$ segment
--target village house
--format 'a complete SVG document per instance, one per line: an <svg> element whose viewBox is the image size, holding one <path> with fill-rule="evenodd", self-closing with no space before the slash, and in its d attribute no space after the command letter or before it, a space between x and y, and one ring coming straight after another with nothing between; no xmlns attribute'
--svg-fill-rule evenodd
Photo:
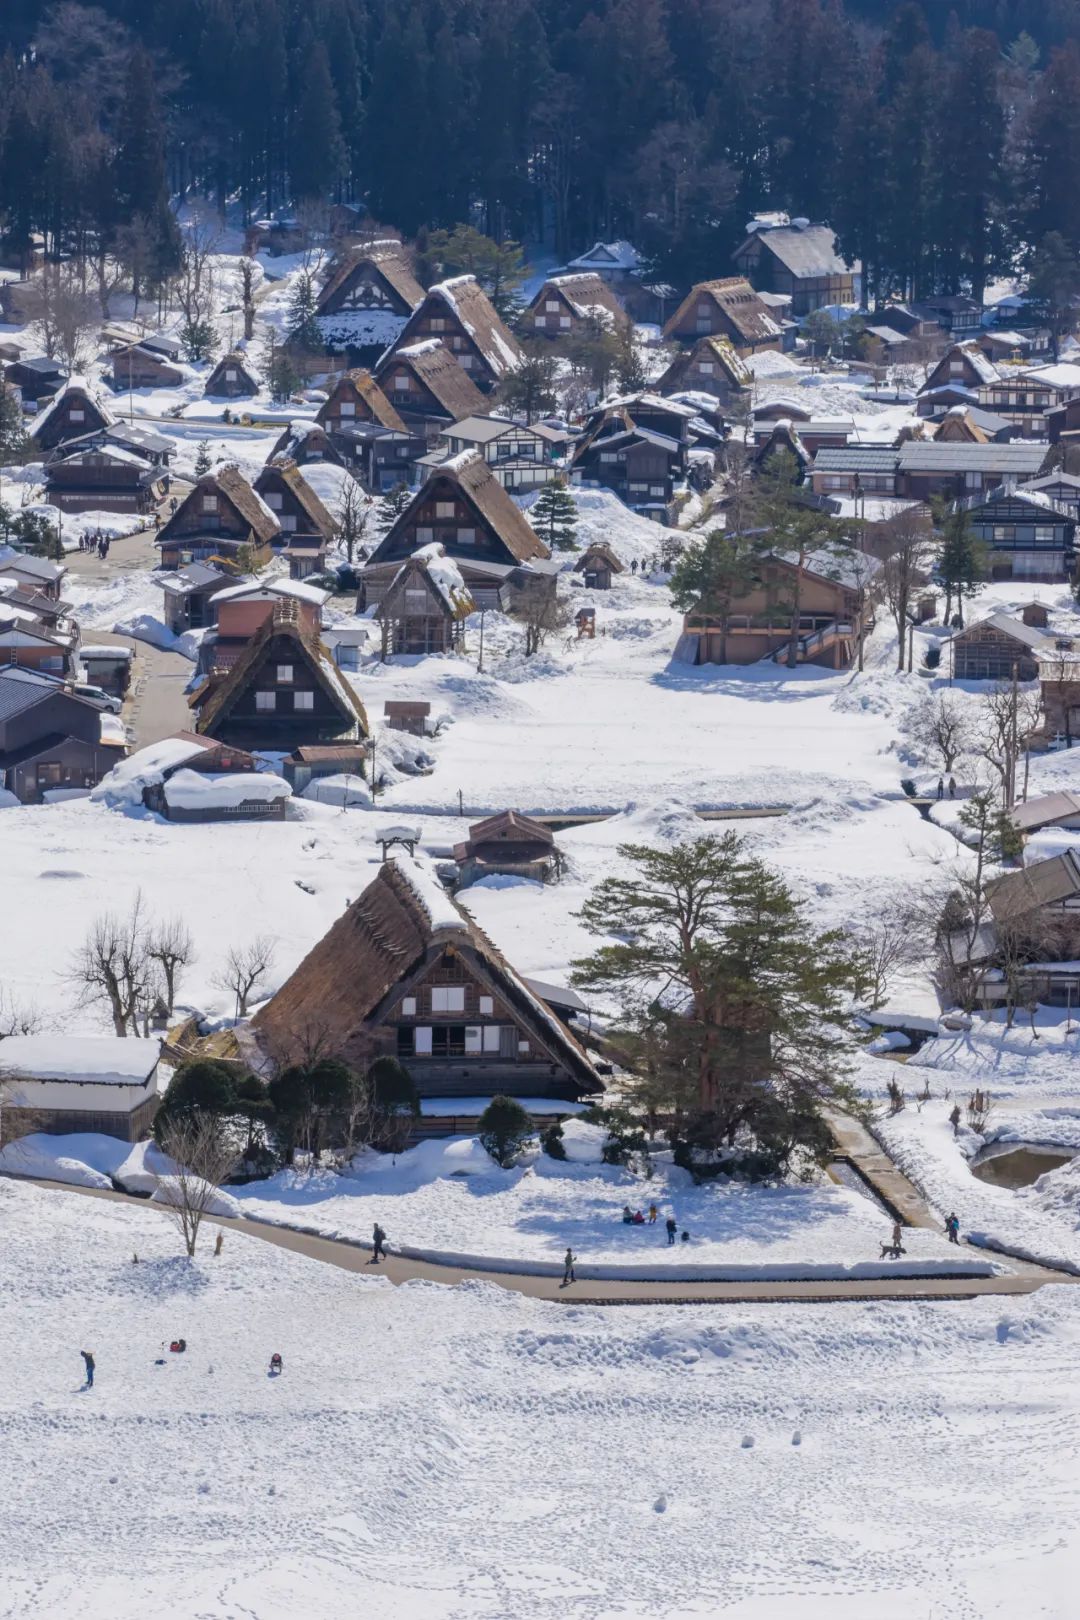
<svg viewBox="0 0 1080 1620"><path fill-rule="evenodd" d="M473 275L461 275L433 285L409 317L393 347L380 361L376 371L377 380L383 384L384 364L400 350L431 339L440 341L481 391L489 393L521 366L523 355L517 340L501 320L484 290ZM391 391L391 398L398 404L396 393Z"/></svg>
<svg viewBox="0 0 1080 1620"><path fill-rule="evenodd" d="M1011 822L1026 838L1046 828L1055 828L1071 831L1080 831L1080 792L1061 789L1035 797L1013 806L1009 813Z"/></svg>
<svg viewBox="0 0 1080 1620"><path fill-rule="evenodd" d="M933 438L940 442L968 442L972 443L1009 442L1018 436L1018 430L1014 424L975 405L958 403L931 412L923 419L934 429Z"/></svg>
<svg viewBox="0 0 1080 1620"><path fill-rule="evenodd" d="M984 680L1007 681L1015 677L1021 681L1034 681L1040 677L1040 659L1053 657L1056 640L1048 633L1004 613L994 613L984 620L956 632L950 639L953 678L959 680Z"/></svg>
<svg viewBox="0 0 1080 1620"><path fill-rule="evenodd" d="M23 357L5 366L4 376L7 383L18 388L24 404L35 404L43 398L51 398L61 390L68 377L68 370L60 361L46 357Z"/></svg>
<svg viewBox="0 0 1080 1620"><path fill-rule="evenodd" d="M207 378L204 389L204 397L232 399L251 397L258 393L260 385L244 353L234 350L222 356Z"/></svg>
<svg viewBox="0 0 1080 1620"><path fill-rule="evenodd" d="M574 337L597 329L626 336L631 331L633 322L608 284L596 271L549 277L534 296L523 315L523 328L530 335L552 339Z"/></svg>
<svg viewBox="0 0 1080 1620"><path fill-rule="evenodd" d="M129 391L142 388L173 388L182 385L186 379L184 373L175 366L168 363L165 357L143 342L121 345L111 352L109 364L109 380L116 391Z"/></svg>
<svg viewBox="0 0 1080 1620"><path fill-rule="evenodd" d="M362 358L396 343L410 315L424 300L424 290L414 274L406 249L397 239L380 239L344 255L324 285L317 304L316 319L328 350Z"/></svg>
<svg viewBox="0 0 1080 1620"><path fill-rule="evenodd" d="M75 635L50 630L28 612L15 607L8 597L0 597L0 666L15 666L59 676L70 676L75 670Z"/></svg>
<svg viewBox="0 0 1080 1620"><path fill-rule="evenodd" d="M470 826L467 839L454 847L454 857L459 869L458 888L465 888L487 876L510 875L544 883L556 880L561 870L561 858L551 829L545 824L514 810L507 809Z"/></svg>
<svg viewBox="0 0 1080 1620"><path fill-rule="evenodd" d="M78 647L78 665L82 672L81 679L109 694L123 699L130 687L134 654L131 648L124 646L85 644L80 643Z"/></svg>
<svg viewBox="0 0 1080 1620"><path fill-rule="evenodd" d="M79 645L79 629L71 603L56 597L48 596L22 583L12 574L0 574L0 619L5 616L39 626L51 635L65 638L74 649Z"/></svg>
<svg viewBox="0 0 1080 1620"><path fill-rule="evenodd" d="M1041 471L1046 446L1018 441L1003 443L940 442L934 441L910 440L898 446L897 493L913 499L928 500L939 493L957 499L990 489L1008 480L1020 482L1034 477Z"/></svg>
<svg viewBox="0 0 1080 1620"><path fill-rule="evenodd" d="M420 342L402 345L384 355L376 367L375 379L407 426L419 430L433 445L441 427L468 417L482 415L488 410L488 402L475 383L438 338L431 338Z"/></svg>
<svg viewBox="0 0 1080 1620"><path fill-rule="evenodd" d="M207 628L214 623L212 600L220 592L239 583L254 583L252 576L239 576L235 571L205 563L190 563L170 572L156 572L150 577L163 593L163 615L166 625L173 634L179 636L189 630Z"/></svg>
<svg viewBox="0 0 1080 1620"><path fill-rule="evenodd" d="M317 640L321 640L322 610L329 596L328 592L309 583L278 578L270 580L249 579L232 583L215 593L211 601L215 627L200 640L198 666L200 672L220 673L232 666L255 634L260 631L282 601L294 603L303 628Z"/></svg>
<svg viewBox="0 0 1080 1620"><path fill-rule="evenodd" d="M807 556L800 571L794 559L774 551L762 557L755 581L733 603L733 610L725 619L710 612L707 602L698 603L685 617L683 631L674 655L677 662L692 664L748 664L768 657L786 663L797 591L798 597L797 661L837 669L849 668L856 659L860 641L872 627L880 561L858 551L847 558L824 551Z"/></svg>
<svg viewBox="0 0 1080 1620"><path fill-rule="evenodd" d="M316 421L332 435L361 423L371 423L400 432L405 432L405 424L387 395L367 369L355 368L342 374L333 385L327 398L316 415Z"/></svg>
<svg viewBox="0 0 1080 1620"><path fill-rule="evenodd" d="M990 576L993 580L1012 579L1055 581L1070 579L1075 565L1076 517L1065 508L1057 506L1047 494L1011 484L999 485L984 495L974 495L959 504L967 514L973 533L989 552Z"/></svg>
<svg viewBox="0 0 1080 1620"><path fill-rule="evenodd" d="M442 464L432 472L373 552L361 574L357 612L380 602L402 564L422 548L438 542L459 567L466 588L478 608L493 608L499 606L499 588L518 565L550 560L550 552L533 531L519 507L503 489L482 457L471 450Z"/></svg>
<svg viewBox="0 0 1080 1620"><path fill-rule="evenodd" d="M772 425L765 424L767 431L759 442L754 455L754 467L759 476L768 469L770 462L777 457L783 457L796 485L804 484L811 470L812 457L801 436L802 423L796 425L787 420L781 420Z"/></svg>
<svg viewBox="0 0 1080 1620"><path fill-rule="evenodd" d="M696 345L701 337L714 336L726 339L738 356L747 356L763 350L781 350L782 332L780 325L744 277L729 277L696 284L666 323L663 330L664 340Z"/></svg>
<svg viewBox="0 0 1080 1620"><path fill-rule="evenodd" d="M447 557L440 543L434 542L421 548L403 563L382 595L376 612L381 629L382 657L452 652L463 645L465 621L476 608L456 563Z"/></svg>
<svg viewBox="0 0 1080 1620"><path fill-rule="evenodd" d="M430 870L403 854L394 854L274 996L256 1013L250 1028L263 1052L279 1063L299 1053L305 1029L318 1028L328 1050L362 1073L378 1055L395 1056L406 1067L420 1097L508 1095L576 1099L602 1092L602 1083L580 1044L439 884Z"/></svg>
<svg viewBox="0 0 1080 1620"><path fill-rule="evenodd" d="M234 464L223 463L199 479L156 537L163 569L177 569L190 563L215 559L235 560L239 566L258 568L270 562L272 544L280 538L281 528L273 513Z"/></svg>
<svg viewBox="0 0 1080 1620"><path fill-rule="evenodd" d="M261 469L253 487L277 519L285 543L291 578L301 579L324 568L327 549L337 533L337 524L296 464L282 458L276 458Z"/></svg>
<svg viewBox="0 0 1080 1620"><path fill-rule="evenodd" d="M983 313L981 304L966 294L944 294L940 295L929 295L913 302L910 307L913 313L929 322L933 322L954 338L961 339L979 332Z"/></svg>
<svg viewBox="0 0 1080 1620"><path fill-rule="evenodd" d="M801 317L822 306L854 304L858 302L856 278L862 268L857 262L849 265L836 252L836 235L828 226L797 218L785 224L753 222L746 238L732 256L740 273L757 289L790 296L792 315Z"/></svg>
<svg viewBox="0 0 1080 1620"><path fill-rule="evenodd" d="M861 494L890 495L895 494L900 452L890 446L849 444L841 448L823 448L816 452L810 472L811 487L816 494L846 494L854 496Z"/></svg>
<svg viewBox="0 0 1080 1620"><path fill-rule="evenodd" d="M985 407L1015 424L1023 438L1047 439L1051 432L1051 413L1080 397L1080 364L1062 363L1023 369L1011 368L1005 373L979 388L979 401ZM1060 417L1055 417L1055 425L1060 439Z"/></svg>
<svg viewBox="0 0 1080 1620"><path fill-rule="evenodd" d="M366 490L379 493L411 480L416 462L427 449L427 436L417 428L410 430L384 391L367 370L357 368L343 374L336 382L317 415L317 422L330 436L340 462L351 470ZM408 372L403 370L398 374L408 377Z"/></svg>
<svg viewBox="0 0 1080 1620"><path fill-rule="evenodd" d="M157 1040L134 1037L75 1036L33 1034L8 1036L3 1042L4 1105L0 1113L0 1146L33 1132L56 1136L91 1132L137 1143L149 1134L159 1102L157 1076L160 1049Z"/></svg>
<svg viewBox="0 0 1080 1620"><path fill-rule="evenodd" d="M1068 511L1073 518L1080 521L1080 477L1058 470L1046 473L1034 479L1026 480L1017 486L1018 492L1044 494L1058 507Z"/></svg>
<svg viewBox="0 0 1080 1620"><path fill-rule="evenodd" d="M111 426L115 419L108 406L96 396L84 378L72 376L33 420L29 430L29 436L37 452L47 452L70 440L77 439L89 432Z"/></svg>
<svg viewBox="0 0 1080 1620"><path fill-rule="evenodd" d="M11 586L56 602L60 601L62 583L68 573L66 565L29 554L20 552L9 546L0 544L0 590L7 583Z"/></svg>
<svg viewBox="0 0 1080 1620"><path fill-rule="evenodd" d="M842 448L848 444L856 431L853 421L836 418L807 419L792 425L799 441L809 456L813 457L821 448ZM752 432L753 441L759 448L765 445L773 435L780 424L763 421L754 425Z"/></svg>
<svg viewBox="0 0 1080 1620"><path fill-rule="evenodd" d="M634 295L642 290L641 276L642 260L640 253L628 240L621 239L610 242L598 242L566 265L560 274L595 274L616 293L627 307L632 307Z"/></svg>
<svg viewBox="0 0 1080 1620"><path fill-rule="evenodd" d="M1080 740L1080 648L1060 649L1055 638L1054 649L1043 660L1040 670L1040 699L1043 717L1043 732L1047 741L1070 748Z"/></svg>
<svg viewBox="0 0 1080 1620"><path fill-rule="evenodd" d="M419 459L417 466L423 476L446 460L473 449L482 455L503 488L519 494L540 488L558 475L556 459L565 447L562 434L542 424L528 425L504 418L485 415L468 417L442 430L436 449Z"/></svg>
<svg viewBox="0 0 1080 1620"><path fill-rule="evenodd" d="M40 804L49 790L93 788L122 755L122 747L102 739L102 710L69 690L55 676L12 665L0 666L0 784L24 804Z"/></svg>
<svg viewBox="0 0 1080 1620"><path fill-rule="evenodd" d="M998 373L996 366L976 343L969 341L951 345L933 367L918 392L916 407L919 416L927 416L944 404L977 403L981 389L997 381ZM949 391L950 397L945 402L944 393Z"/></svg>
<svg viewBox="0 0 1080 1620"><path fill-rule="evenodd" d="M97 449L121 449L136 455L163 475L167 488L170 462L176 448L176 443L141 423L117 420L77 438L64 441L53 453L53 459L79 451Z"/></svg>
<svg viewBox="0 0 1080 1620"><path fill-rule="evenodd" d="M979 346L995 365L1001 367L1013 364L1017 365L1027 362L1031 352L1035 347L1032 337L1013 330L992 328L982 330L976 340Z"/></svg>
<svg viewBox="0 0 1080 1620"><path fill-rule="evenodd" d="M344 467L345 459L340 450L334 445L328 432L320 423L297 419L288 425L273 446L267 458L268 464L280 455L300 466L323 463Z"/></svg>
<svg viewBox="0 0 1080 1620"><path fill-rule="evenodd" d="M574 565L574 572L582 575L586 589L609 590L614 576L624 572L624 566L607 542L595 541L588 546Z"/></svg>
<svg viewBox="0 0 1080 1620"><path fill-rule="evenodd" d="M714 395L723 403L747 397L752 387L752 376L735 346L727 337L714 335L700 337L689 350L680 350L655 385L659 394L670 395L690 391L700 391Z"/></svg>
<svg viewBox="0 0 1080 1620"><path fill-rule="evenodd" d="M685 480L690 466L691 424L696 415L695 408L646 393L600 404L587 418L583 433L575 445L570 466L572 483L610 488L630 509L658 523L667 525L672 521L675 486Z"/></svg>
<svg viewBox="0 0 1080 1620"><path fill-rule="evenodd" d="M282 598L226 671L214 675L192 695L191 703L197 714L196 732L237 747L288 752L301 745L355 741L368 735L367 718L359 698L329 656L295 599Z"/></svg>
<svg viewBox="0 0 1080 1620"><path fill-rule="evenodd" d="M325 745L302 745L293 749L282 761L282 772L296 796L303 796L312 783L331 778L364 778L364 762L369 750L365 741L352 743Z"/></svg>
<svg viewBox="0 0 1080 1620"><path fill-rule="evenodd" d="M207 822L258 819L283 819L291 789L288 783L272 772L258 771L256 758L248 752L184 730L145 747L129 757L121 770L129 779L142 783L142 800L147 809L173 822Z"/></svg>
<svg viewBox="0 0 1080 1620"><path fill-rule="evenodd" d="M66 512L106 511L124 513L152 513L167 495L170 476L164 468L154 466L142 456L114 444L82 449L62 444L47 460L45 471L46 500Z"/></svg>

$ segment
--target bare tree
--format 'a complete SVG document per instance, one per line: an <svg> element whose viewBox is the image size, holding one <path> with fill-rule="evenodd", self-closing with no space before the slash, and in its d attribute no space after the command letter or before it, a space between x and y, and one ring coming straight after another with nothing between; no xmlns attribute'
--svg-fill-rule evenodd
<svg viewBox="0 0 1080 1620"><path fill-rule="evenodd" d="M859 988L871 1011L881 1007L887 999L894 977L898 970L922 960L926 946L923 919L917 906L903 902L897 902L889 905L873 919L854 932L854 942L862 962L862 982Z"/></svg>
<svg viewBox="0 0 1080 1620"><path fill-rule="evenodd" d="M216 1118L193 1115L171 1121L163 1128L160 1145L175 1165L175 1172L161 1180L158 1199L182 1236L188 1258L194 1256L202 1220L214 1209L220 1187L234 1171L241 1154Z"/></svg>
<svg viewBox="0 0 1080 1620"><path fill-rule="evenodd" d="M1033 735L1038 729L1041 718L1041 698L1038 690L1023 690L1014 682L995 685L983 695L976 744L979 752L1000 780L1003 807L1011 810L1017 799L1017 768L1022 753L1026 758ZM1025 769L1024 792L1026 797L1027 774Z"/></svg>
<svg viewBox="0 0 1080 1620"><path fill-rule="evenodd" d="M99 310L95 299L86 291L79 278L68 266L48 266L42 273L37 284L40 297L39 314L33 325L34 333L48 357L59 359L72 371L79 370L90 357L91 339L99 323Z"/></svg>
<svg viewBox="0 0 1080 1620"><path fill-rule="evenodd" d="M898 633L898 672L903 672L912 600L917 586L924 581L933 555L934 543L926 528L922 508L913 506L893 514L888 523L890 551L885 560L882 574L883 594Z"/></svg>
<svg viewBox="0 0 1080 1620"><path fill-rule="evenodd" d="M230 990L234 994L236 1005L236 1016L242 1018L246 1016L249 1003L255 991L261 984L272 967L275 947L273 939L267 935L260 935L244 946L233 946L228 950L224 968L215 975L213 981L219 988Z"/></svg>
<svg viewBox="0 0 1080 1620"><path fill-rule="evenodd" d="M362 549L364 538L373 520L374 508L354 479L350 479L344 490L338 513L338 528L340 540L345 552L348 563L352 565L358 553L362 558L367 554Z"/></svg>
<svg viewBox="0 0 1080 1620"><path fill-rule="evenodd" d="M143 287L152 272L157 243L157 234L152 224L144 214L136 213L118 228L115 239L117 257L130 280L134 299L134 311L137 315Z"/></svg>
<svg viewBox="0 0 1080 1620"><path fill-rule="evenodd" d="M145 1025L159 988L156 966L149 953L149 924L141 892L137 892L130 911L125 918L106 912L94 920L83 943L72 958L68 978L79 987L80 1004L107 1003L117 1036L139 1035L141 1021Z"/></svg>
<svg viewBox="0 0 1080 1620"><path fill-rule="evenodd" d="M215 340L213 324L216 296L214 257L220 244L220 226L209 205L202 200L191 204L192 216L185 234L181 267L175 282L177 302L184 317L184 341L191 359L205 359L212 350Z"/></svg>
<svg viewBox="0 0 1080 1620"><path fill-rule="evenodd" d="M295 217L300 228L301 242L301 260L303 269L308 272L314 264L328 235L330 222L330 203L321 197L305 197L300 200L295 209Z"/></svg>
<svg viewBox="0 0 1080 1620"><path fill-rule="evenodd" d="M182 917L174 916L155 927L148 934L146 949L148 957L158 968L162 983L162 993L168 1015L173 1015L176 994L183 971L195 960L194 942Z"/></svg>
<svg viewBox="0 0 1080 1620"><path fill-rule="evenodd" d="M910 735L931 762L938 765L944 773L951 774L959 758L969 751L974 741L973 729L969 713L960 698L948 692L940 692L917 710L909 727Z"/></svg>
<svg viewBox="0 0 1080 1620"><path fill-rule="evenodd" d="M0 986L0 1039L10 1036L35 1034L41 1027L42 1017L40 1010L33 1001L21 1002Z"/></svg>
<svg viewBox="0 0 1080 1620"><path fill-rule="evenodd" d="M568 627L573 616L570 604L553 590L539 587L523 589L512 609L512 615L521 622L525 630L525 656L530 657L543 647L551 633L562 631Z"/></svg>

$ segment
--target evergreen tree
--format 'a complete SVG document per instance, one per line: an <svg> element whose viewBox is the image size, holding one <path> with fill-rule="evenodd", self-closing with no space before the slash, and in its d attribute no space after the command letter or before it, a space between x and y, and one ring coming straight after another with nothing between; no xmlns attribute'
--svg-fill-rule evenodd
<svg viewBox="0 0 1080 1620"><path fill-rule="evenodd" d="M165 126L155 84L153 65L147 50L137 47L130 56L118 123L118 137L113 169L115 224L120 227L137 217L146 222L150 240L149 275L154 285L179 265L181 254L179 229L170 207L166 181Z"/></svg>
<svg viewBox="0 0 1080 1620"><path fill-rule="evenodd" d="M384 530L390 528L409 503L411 497L407 484L400 482L382 495L377 506L377 522Z"/></svg>
<svg viewBox="0 0 1080 1620"><path fill-rule="evenodd" d="M290 346L304 353L313 354L321 352L324 347L323 337L316 318L317 298L312 275L305 271L298 278L292 292L287 314L287 336Z"/></svg>
<svg viewBox="0 0 1080 1620"><path fill-rule="evenodd" d="M710 618L710 626L720 637L720 656L713 662L726 663L726 641L731 617L736 605L751 589L760 576L761 548L755 539L714 529L702 539L687 546L676 562L669 580L673 603L683 612L697 612Z"/></svg>
<svg viewBox="0 0 1080 1620"><path fill-rule="evenodd" d="M963 603L975 595L985 575L985 548L975 535L967 513L963 508L939 499L933 502L935 525L941 537L941 549L938 564L938 573L946 592L945 619L950 623L954 601L961 628L963 624Z"/></svg>
<svg viewBox="0 0 1080 1620"><path fill-rule="evenodd" d="M208 441L204 439L198 442L195 464L195 474L198 479L210 471L212 465Z"/></svg>
<svg viewBox="0 0 1080 1620"><path fill-rule="evenodd" d="M529 1115L517 1099L505 1096L495 1096L485 1109L478 1122L478 1137L481 1144L500 1167L506 1169L511 1167L534 1134Z"/></svg>
<svg viewBox="0 0 1080 1620"><path fill-rule="evenodd" d="M210 359L218 340L217 333L210 320L199 317L184 321L179 334L188 360L192 363L198 363Z"/></svg>
<svg viewBox="0 0 1080 1620"><path fill-rule="evenodd" d="M1080 253L1080 44L1072 40L1052 54L1046 70L1037 86L1030 115L1025 167L1023 175L1029 240L1040 241L1053 232L1060 233L1074 253Z"/></svg>
<svg viewBox="0 0 1080 1620"><path fill-rule="evenodd" d="M1038 321L1049 329L1054 361L1058 359L1060 340L1075 327L1080 296L1080 261L1061 233L1053 230L1043 238L1032 258L1027 294L1032 312Z"/></svg>
<svg viewBox="0 0 1080 1620"><path fill-rule="evenodd" d="M1005 174L1004 158L1006 119L1000 92L1001 79L1000 50L995 35L973 28L962 36L948 76L939 141L948 143L949 159L946 176L939 173L939 219L934 232L939 242L938 280L946 290L955 292L969 284L974 297L981 302L989 275L1007 267L1008 257L1004 226Z"/></svg>
<svg viewBox="0 0 1080 1620"><path fill-rule="evenodd" d="M10 387L0 384L0 462L19 462L25 453L28 441L24 425L23 413L17 397Z"/></svg>
<svg viewBox="0 0 1080 1620"><path fill-rule="evenodd" d="M556 408L557 402L556 385L558 373L558 360L545 339L523 345L523 362L504 379L499 388L499 402L516 415L523 416L527 424Z"/></svg>
<svg viewBox="0 0 1080 1620"><path fill-rule="evenodd" d="M527 514L530 525L551 550L572 550L576 543L577 506L569 490L560 482L553 481L544 485Z"/></svg>
<svg viewBox="0 0 1080 1620"><path fill-rule="evenodd" d="M336 96L326 48L321 39L316 39L309 49L303 71L299 102L296 112L290 145L290 178L294 197L301 199L325 196L333 191L345 170L346 154Z"/></svg>

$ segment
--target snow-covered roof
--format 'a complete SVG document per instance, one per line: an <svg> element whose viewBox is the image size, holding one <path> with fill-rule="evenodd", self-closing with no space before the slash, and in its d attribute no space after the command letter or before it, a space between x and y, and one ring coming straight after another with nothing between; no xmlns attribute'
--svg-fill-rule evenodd
<svg viewBox="0 0 1080 1620"><path fill-rule="evenodd" d="M144 1038L47 1035L8 1036L0 1045L0 1071L18 1079L38 1081L60 1081L78 1084L130 1086L145 1087L159 1062L160 1048L158 1041Z"/></svg>
<svg viewBox="0 0 1080 1620"><path fill-rule="evenodd" d="M468 933L468 922L443 888L432 870L415 859L393 850L388 856L388 861L405 881L427 917L434 932Z"/></svg>
<svg viewBox="0 0 1080 1620"><path fill-rule="evenodd" d="M393 352L396 357L410 357L431 352L444 346L439 338L429 338L407 345L396 348Z"/></svg>
<svg viewBox="0 0 1080 1620"><path fill-rule="evenodd" d="M630 272L638 269L641 263L641 257L638 251L629 241L619 239L612 242L596 242L586 252L569 262L568 269L592 270L619 269Z"/></svg>
<svg viewBox="0 0 1080 1620"><path fill-rule="evenodd" d="M202 773L180 768L164 783L163 793L169 807L192 809L234 808L249 802L272 802L291 796L291 786L282 778L270 772L224 773Z"/></svg>
<svg viewBox="0 0 1080 1620"><path fill-rule="evenodd" d="M166 771L185 764L214 745L209 739L201 740L191 735L175 735L161 739L138 750L115 765L89 795L93 801L118 807L141 807L143 803L143 789L160 785Z"/></svg>
<svg viewBox="0 0 1080 1620"><path fill-rule="evenodd" d="M1015 374L1015 382L1020 382L1041 384L1056 389L1080 389L1080 364L1062 362L1039 367L1027 368Z"/></svg>

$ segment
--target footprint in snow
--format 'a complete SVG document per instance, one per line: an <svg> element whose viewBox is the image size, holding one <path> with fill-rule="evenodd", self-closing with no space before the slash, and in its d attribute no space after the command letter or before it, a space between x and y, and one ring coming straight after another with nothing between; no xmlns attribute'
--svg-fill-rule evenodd
<svg viewBox="0 0 1080 1620"><path fill-rule="evenodd" d="M801 1435L801 1431L797 1429L793 1432L791 1442L793 1446L797 1446L801 1445L802 1436Z"/></svg>
<svg viewBox="0 0 1080 1620"><path fill-rule="evenodd" d="M740 1445L744 1449L749 1449L754 1447L754 1437L750 1435L744 1435Z"/></svg>
<svg viewBox="0 0 1080 1620"><path fill-rule="evenodd" d="M653 1507L655 1512L659 1514L666 1512L667 1506L667 1499L666 1494L661 1493L654 1502Z"/></svg>

